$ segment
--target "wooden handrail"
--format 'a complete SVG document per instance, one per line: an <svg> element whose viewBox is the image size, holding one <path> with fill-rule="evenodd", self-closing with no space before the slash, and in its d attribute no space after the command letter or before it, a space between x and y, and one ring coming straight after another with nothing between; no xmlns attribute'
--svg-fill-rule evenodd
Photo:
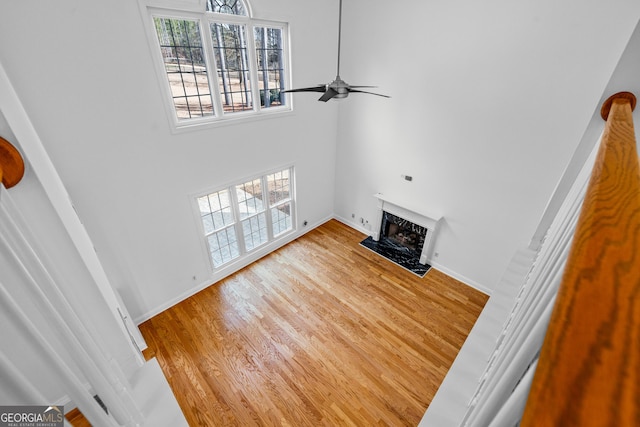
<svg viewBox="0 0 640 427"><path fill-rule="evenodd" d="M16 185L23 177L25 170L24 161L19 151L8 141L0 136L0 181L7 189Z"/></svg>
<svg viewBox="0 0 640 427"><path fill-rule="evenodd" d="M607 121L596 161L585 197L560 287L522 420L521 426L640 426L640 176L632 113L636 103L633 94L624 91L609 98L602 107L602 116Z"/></svg>

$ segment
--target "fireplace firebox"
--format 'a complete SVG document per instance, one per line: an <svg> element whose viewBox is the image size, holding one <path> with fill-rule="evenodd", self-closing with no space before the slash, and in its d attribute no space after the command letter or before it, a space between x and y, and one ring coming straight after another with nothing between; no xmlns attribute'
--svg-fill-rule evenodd
<svg viewBox="0 0 640 427"><path fill-rule="evenodd" d="M379 201L379 208L377 221L372 224L378 224L377 230L360 244L379 254L401 266L421 276L425 274L430 267L429 263L434 242L434 237L442 217L438 215L426 215L392 202L381 194L375 194Z"/></svg>
<svg viewBox="0 0 640 427"><path fill-rule="evenodd" d="M416 224L410 221L385 211L383 211L381 230L382 237L388 239L393 243L405 248L416 255L414 256L419 259L427 233L427 228Z"/></svg>

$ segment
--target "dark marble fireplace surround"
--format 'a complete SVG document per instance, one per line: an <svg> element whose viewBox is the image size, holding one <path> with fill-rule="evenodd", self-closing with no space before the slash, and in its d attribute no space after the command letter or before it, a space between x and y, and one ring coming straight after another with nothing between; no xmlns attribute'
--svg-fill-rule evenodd
<svg viewBox="0 0 640 427"><path fill-rule="evenodd" d="M379 241L376 241L370 236L361 242L363 246L373 251L395 263L405 268L421 277L424 276L429 269L430 265L420 263L420 258L427 234L428 228L415 224L410 221L383 210Z"/></svg>
<svg viewBox="0 0 640 427"><path fill-rule="evenodd" d="M378 208L377 218L373 224L377 227L369 237L362 241L361 245L379 254L393 262L405 268L421 277L431 268L429 262L433 249L435 236L440 223L443 219L441 215L433 212L427 213L421 208L409 207L410 203L399 202L377 192Z"/></svg>
<svg viewBox="0 0 640 427"><path fill-rule="evenodd" d="M420 257L427 233L427 228L413 223L410 221L385 211L383 211L381 230L381 238L388 239L392 245L399 245L397 250L407 250L415 255L418 260Z"/></svg>

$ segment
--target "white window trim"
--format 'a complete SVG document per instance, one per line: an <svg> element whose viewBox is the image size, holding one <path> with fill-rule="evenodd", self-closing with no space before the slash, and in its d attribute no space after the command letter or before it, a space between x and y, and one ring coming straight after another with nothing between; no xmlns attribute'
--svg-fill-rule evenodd
<svg viewBox="0 0 640 427"><path fill-rule="evenodd" d="M282 28L284 82L288 88L292 88L290 50L290 38L289 23L262 19L253 17L250 4L246 0L242 1L247 12L247 16L224 14L212 14L221 18L213 20L205 16L206 1L191 2L176 0L139 0L139 7L158 85L172 133L180 133L279 117L293 113L293 97L287 93L286 105L263 109L259 108L259 87L257 74L255 44L253 32L254 27ZM183 120L178 119L173 102L173 98L167 77L153 22L153 17L180 18L199 21L203 47L206 51L205 57L215 116ZM250 67L252 85L251 90L254 103L252 110L223 114L215 61L210 29L210 22L223 22L246 25L247 34L247 49L250 63L255 65ZM258 105L254 104L257 99Z"/></svg>
<svg viewBox="0 0 640 427"><path fill-rule="evenodd" d="M295 165L286 165L257 174L227 182L223 185L210 188L189 194L202 252L207 260L211 274L215 274L245 263L247 259L255 254L281 242L297 231L297 206ZM235 186L257 179L264 179L268 175L288 169L290 172L289 191L290 195L289 200L291 207L291 229L276 235L274 233L270 210L273 206L269 204L264 211L267 218L268 241L248 251L245 246L242 223L237 211L238 203ZM217 267L213 263L202 219L198 202L198 198L223 190L228 190L234 218L234 223L225 228L234 228L238 242L239 256ZM278 201L274 207L284 202ZM268 195L265 199L268 204ZM262 186L265 191L267 186Z"/></svg>

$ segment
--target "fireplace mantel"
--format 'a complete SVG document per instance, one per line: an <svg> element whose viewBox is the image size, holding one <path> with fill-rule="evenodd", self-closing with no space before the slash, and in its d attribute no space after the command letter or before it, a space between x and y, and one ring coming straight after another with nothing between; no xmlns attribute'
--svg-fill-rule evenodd
<svg viewBox="0 0 640 427"><path fill-rule="evenodd" d="M387 197L380 193L374 195L378 200L378 211L376 216L376 220L373 224L377 227L372 233L373 240L378 241L380 237L381 225L384 211L405 219L428 229L420 259L420 263L427 264L430 260L434 243L434 237L437 231L439 224L442 219L442 215L431 213L422 213Z"/></svg>

